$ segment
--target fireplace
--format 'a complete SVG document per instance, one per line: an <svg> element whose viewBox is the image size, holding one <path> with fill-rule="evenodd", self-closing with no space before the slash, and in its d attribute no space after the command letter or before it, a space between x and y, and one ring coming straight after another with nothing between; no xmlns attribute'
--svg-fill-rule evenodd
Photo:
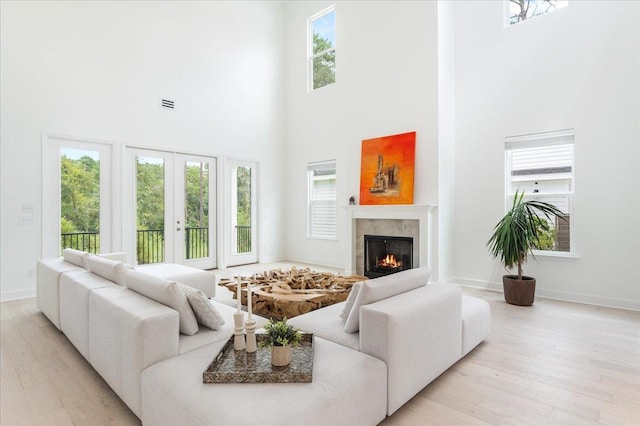
<svg viewBox="0 0 640 426"><path fill-rule="evenodd" d="M413 268L413 238L409 237L402 237L371 235L364 235L364 275L370 278L375 278Z"/></svg>

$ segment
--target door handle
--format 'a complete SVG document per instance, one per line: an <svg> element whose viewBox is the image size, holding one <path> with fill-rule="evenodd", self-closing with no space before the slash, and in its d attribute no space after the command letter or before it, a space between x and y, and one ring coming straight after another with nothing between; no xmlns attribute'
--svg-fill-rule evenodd
<svg viewBox="0 0 640 426"><path fill-rule="evenodd" d="M178 231L179 231L182 229L180 228L175 229Z"/></svg>

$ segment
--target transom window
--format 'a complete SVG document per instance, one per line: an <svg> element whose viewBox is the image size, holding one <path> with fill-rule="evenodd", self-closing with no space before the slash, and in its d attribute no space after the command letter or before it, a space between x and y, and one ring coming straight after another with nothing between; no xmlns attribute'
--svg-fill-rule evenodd
<svg viewBox="0 0 640 426"><path fill-rule="evenodd" d="M322 162L309 163L307 171L308 179L308 237L313 238L336 239L336 164L334 160Z"/></svg>
<svg viewBox="0 0 640 426"><path fill-rule="evenodd" d="M574 130L567 130L508 137L505 141L506 163L506 183L507 207L511 205L517 189L525 193L525 198L547 202L559 208L565 215L561 218L548 219L544 215L540 216L539 238L538 249L545 252L556 252L573 253L572 210L574 191Z"/></svg>
<svg viewBox="0 0 640 426"><path fill-rule="evenodd" d="M568 6L568 0L504 0L505 4L505 8L506 26L513 25L524 21L556 10Z"/></svg>
<svg viewBox="0 0 640 426"><path fill-rule="evenodd" d="M308 57L309 89L310 91L335 83L336 79L335 73L336 59L336 19L335 6L332 6L327 9L313 16L308 19Z"/></svg>

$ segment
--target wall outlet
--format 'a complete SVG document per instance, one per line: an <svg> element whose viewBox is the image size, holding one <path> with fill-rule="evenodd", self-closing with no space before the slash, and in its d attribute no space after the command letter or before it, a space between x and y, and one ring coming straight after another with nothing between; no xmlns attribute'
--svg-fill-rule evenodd
<svg viewBox="0 0 640 426"><path fill-rule="evenodd" d="M34 216L32 215L20 215L18 218L18 224L21 225L33 225L34 221Z"/></svg>
<svg viewBox="0 0 640 426"><path fill-rule="evenodd" d="M35 277L35 270L33 268L29 268L27 271L27 276L30 277Z"/></svg>
<svg viewBox="0 0 640 426"><path fill-rule="evenodd" d="M22 213L25 215L33 215L34 213L34 206L32 205L23 205L22 208Z"/></svg>

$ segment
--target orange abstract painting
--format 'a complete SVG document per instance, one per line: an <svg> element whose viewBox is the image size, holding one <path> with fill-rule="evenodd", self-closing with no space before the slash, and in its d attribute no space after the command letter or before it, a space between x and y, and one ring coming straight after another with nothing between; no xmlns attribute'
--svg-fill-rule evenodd
<svg viewBox="0 0 640 426"><path fill-rule="evenodd" d="M361 175L360 184L360 205L405 204L413 204L415 155L415 148L416 132L400 134L365 140L362 141Z"/></svg>

